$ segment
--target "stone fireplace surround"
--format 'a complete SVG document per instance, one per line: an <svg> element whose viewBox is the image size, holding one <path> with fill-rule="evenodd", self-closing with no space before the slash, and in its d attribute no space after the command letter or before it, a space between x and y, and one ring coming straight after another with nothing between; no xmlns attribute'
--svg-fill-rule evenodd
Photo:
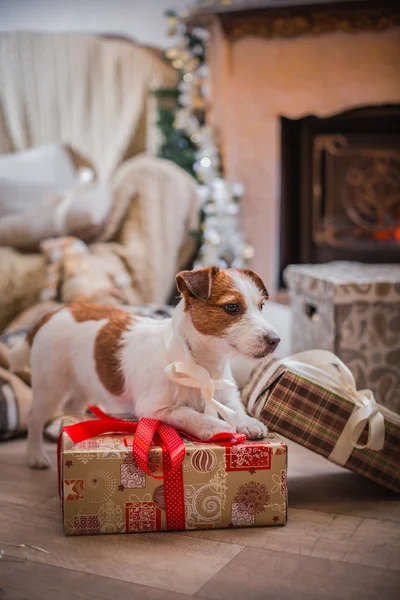
<svg viewBox="0 0 400 600"><path fill-rule="evenodd" d="M328 27L315 26L315 20L309 20L310 28L298 21L299 27L271 26L270 18L267 27L257 29L257 23L262 23L262 14L256 20L254 11L248 11L227 28L219 16L208 16L207 23L211 32L209 59L211 68L213 92L209 119L217 134L221 149L225 173L228 180L243 182L246 190L243 206L243 224L248 239L257 250L252 265L264 278L272 294L278 290L280 180L280 117L296 119L309 115L325 117L357 107L400 103L400 33L398 13L383 21L354 20L322 21L328 23ZM246 28L246 15L252 18Z"/></svg>

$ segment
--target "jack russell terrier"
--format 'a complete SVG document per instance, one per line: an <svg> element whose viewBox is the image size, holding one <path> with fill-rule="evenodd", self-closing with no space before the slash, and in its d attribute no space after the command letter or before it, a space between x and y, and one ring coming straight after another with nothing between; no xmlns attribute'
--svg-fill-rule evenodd
<svg viewBox="0 0 400 600"><path fill-rule="evenodd" d="M65 413L76 414L82 412L87 402L99 403L109 411L116 406L139 419L145 417L158 419L202 440L206 440L220 432L235 431L245 433L249 439L263 438L268 429L258 420L247 415L240 401L240 394L231 372L230 359L237 354L252 358L262 358L276 350L280 340L276 332L264 319L260 311L269 295L260 277L251 270L207 268L177 273L176 282L182 298L172 318L159 321L134 315L120 309L83 303L67 305L42 317L30 332L24 342L11 352L11 366L14 371L22 368L31 357L33 397L28 436L28 462L32 468L46 468L51 465L43 446L43 427L60 406Z"/></svg>

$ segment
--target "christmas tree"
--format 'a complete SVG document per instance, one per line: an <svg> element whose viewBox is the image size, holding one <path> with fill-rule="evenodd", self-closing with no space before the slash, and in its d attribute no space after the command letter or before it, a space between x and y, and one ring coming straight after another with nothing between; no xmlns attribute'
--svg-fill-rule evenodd
<svg viewBox="0 0 400 600"><path fill-rule="evenodd" d="M196 174L195 165L198 156L199 132L205 121L206 101L202 87L208 76L208 69L205 63L205 47L209 32L202 28L187 29L176 12L169 10L166 14L168 26L168 35L178 37L177 43L165 52L164 57L178 72L178 79L176 87L158 89L154 93L158 100L158 125L163 136L163 140L159 153L160 157L173 161L201 182L201 176Z"/></svg>
<svg viewBox="0 0 400 600"><path fill-rule="evenodd" d="M167 11L168 34L175 37L175 44L165 52L165 59L178 71L178 81L176 87L159 89L154 92L158 99L158 123L163 139L159 153L161 157L172 161L196 178L199 185L200 209L200 230L193 233L199 244L199 251L193 267L216 265L222 267L243 267L254 254L253 248L245 243L239 224L239 201L243 194L243 186L239 184L228 185L222 177L219 153L213 138L212 132L206 121L206 115L209 102L209 70L206 60L206 50L209 34L207 30L200 26L187 27L174 11Z"/></svg>

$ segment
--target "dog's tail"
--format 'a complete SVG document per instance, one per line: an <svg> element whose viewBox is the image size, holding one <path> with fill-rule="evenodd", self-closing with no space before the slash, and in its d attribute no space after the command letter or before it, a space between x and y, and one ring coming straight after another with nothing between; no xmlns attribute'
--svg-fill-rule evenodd
<svg viewBox="0 0 400 600"><path fill-rule="evenodd" d="M30 346L26 339L16 344L10 351L9 358L10 368L12 372L19 372L23 371L25 367L29 366Z"/></svg>

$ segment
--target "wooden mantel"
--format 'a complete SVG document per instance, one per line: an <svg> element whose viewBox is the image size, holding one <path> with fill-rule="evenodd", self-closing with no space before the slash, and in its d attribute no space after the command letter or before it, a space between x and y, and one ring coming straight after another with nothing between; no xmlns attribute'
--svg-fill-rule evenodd
<svg viewBox="0 0 400 600"><path fill-rule="evenodd" d="M247 36L254 36L267 38L280 37L290 37L302 35L315 35L335 31L355 32L369 30L381 30L394 26L400 26L400 0L357 0L333 2L322 1L310 3L293 0L238 0L229 2L225 0L206 1L190 14L186 20L189 25L206 25L217 18L228 40L234 40Z"/></svg>

